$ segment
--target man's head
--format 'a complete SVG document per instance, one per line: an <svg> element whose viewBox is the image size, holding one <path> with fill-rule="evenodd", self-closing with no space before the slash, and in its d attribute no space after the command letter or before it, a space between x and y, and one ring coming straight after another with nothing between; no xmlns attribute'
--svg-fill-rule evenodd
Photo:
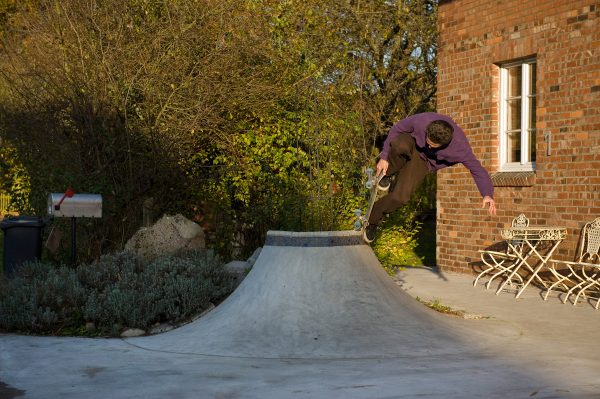
<svg viewBox="0 0 600 399"><path fill-rule="evenodd" d="M447 122L443 120L435 120L428 125L426 129L426 141L428 146L432 148L439 148L443 147L447 145L451 142L453 135L453 129L451 125Z"/></svg>

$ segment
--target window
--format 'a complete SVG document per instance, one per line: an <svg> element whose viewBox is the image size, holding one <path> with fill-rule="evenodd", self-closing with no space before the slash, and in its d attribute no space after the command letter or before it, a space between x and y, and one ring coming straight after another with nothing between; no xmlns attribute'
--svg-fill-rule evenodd
<svg viewBox="0 0 600 399"><path fill-rule="evenodd" d="M535 171L536 150L536 59L528 59L523 61L504 64L500 66L500 117L499 121L500 143L500 171Z"/></svg>

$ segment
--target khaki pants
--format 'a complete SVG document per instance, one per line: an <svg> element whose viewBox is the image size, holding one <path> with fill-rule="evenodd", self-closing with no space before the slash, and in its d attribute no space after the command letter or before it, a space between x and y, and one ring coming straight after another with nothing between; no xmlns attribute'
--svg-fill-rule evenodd
<svg viewBox="0 0 600 399"><path fill-rule="evenodd" d="M388 159L389 163L387 174L389 176L396 174L396 178L393 190L377 201L374 205L368 223L378 225L384 215L392 212L409 202L412 195L423 181L426 175L430 172L426 163L420 156L416 148L414 140L410 134L402 134L392 141Z"/></svg>

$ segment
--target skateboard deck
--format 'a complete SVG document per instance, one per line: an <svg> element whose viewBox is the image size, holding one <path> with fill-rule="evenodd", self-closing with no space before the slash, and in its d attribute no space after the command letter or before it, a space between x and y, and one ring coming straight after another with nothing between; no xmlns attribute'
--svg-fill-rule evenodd
<svg viewBox="0 0 600 399"><path fill-rule="evenodd" d="M382 190L378 188L378 184L384 175L375 175L373 168L368 168L366 171L367 177L367 181L365 185L368 190L369 188L369 199L366 211L364 215L360 209L355 210L355 214L357 219L354 225L356 230L365 229L368 224L368 220L375 202L388 193L389 190Z"/></svg>

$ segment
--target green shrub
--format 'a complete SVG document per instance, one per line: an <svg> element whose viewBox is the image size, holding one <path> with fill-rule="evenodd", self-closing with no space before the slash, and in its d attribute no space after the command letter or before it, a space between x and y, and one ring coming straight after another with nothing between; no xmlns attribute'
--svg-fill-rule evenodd
<svg viewBox="0 0 600 399"><path fill-rule="evenodd" d="M86 290L78 280L75 272L64 266L56 267L52 265L43 263L28 263L23 265L17 276L8 281L3 281L0 291L0 329L38 332L53 332L81 321L81 311L86 301Z"/></svg>
<svg viewBox="0 0 600 399"><path fill-rule="evenodd" d="M421 227L421 223L416 220L414 208L408 206L398 210L387 217L381 225L375 241L373 244L373 249L377 257L384 268L390 275L394 275L399 267L410 265L414 262L414 251L417 245L416 236Z"/></svg>
<svg viewBox="0 0 600 399"><path fill-rule="evenodd" d="M76 269L44 263L25 264L14 279L0 281L0 329L11 331L23 331L39 333L85 332L84 326L86 322L94 322L97 333L118 334L119 326L145 329L157 322L179 322L207 308L211 302L219 301L233 290L233 277L222 269L222 262L210 251L194 251L164 256L147 263L130 252L120 252L102 256L98 261L80 266Z"/></svg>
<svg viewBox="0 0 600 399"><path fill-rule="evenodd" d="M148 263L126 252L104 256L96 263L79 267L78 272L80 278L90 289L90 296L85 306L84 315L86 320L93 321L100 330L109 332L114 324L144 329L153 323L169 321L178 322L208 307L210 302L222 299L233 289L233 278L222 269L220 260L209 251L195 251L176 255L160 257Z"/></svg>

